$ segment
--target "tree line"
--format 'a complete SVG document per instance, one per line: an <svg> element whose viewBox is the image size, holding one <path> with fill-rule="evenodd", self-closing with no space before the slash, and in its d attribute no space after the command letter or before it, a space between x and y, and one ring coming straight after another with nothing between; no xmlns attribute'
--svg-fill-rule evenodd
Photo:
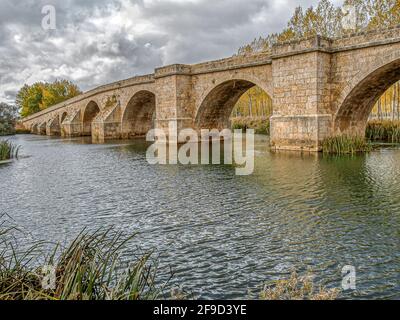
<svg viewBox="0 0 400 320"><path fill-rule="evenodd" d="M22 117L26 117L40 111L74 97L82 93L78 87L78 86L67 80L56 80L53 82L37 82L31 85L26 84L17 92L15 104L11 105L6 103L0 103L0 135L7 135L14 134L16 123L20 116Z"/></svg>

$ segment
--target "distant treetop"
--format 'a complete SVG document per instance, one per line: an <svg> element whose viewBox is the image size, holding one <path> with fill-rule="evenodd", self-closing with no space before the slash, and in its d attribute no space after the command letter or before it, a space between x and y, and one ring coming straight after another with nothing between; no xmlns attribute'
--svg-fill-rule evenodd
<svg viewBox="0 0 400 320"><path fill-rule="evenodd" d="M317 35L333 38L340 37L345 35L351 33L394 26L400 24L400 0L346 0L342 7L336 7L328 0L321 0L315 8L311 6L305 10L301 6L297 7L286 28L281 33L272 34L256 39L251 43L243 46L238 50L238 55L244 55L259 52L270 51L274 43L294 40ZM352 15L352 22L350 28L347 22L348 15Z"/></svg>
<svg viewBox="0 0 400 320"><path fill-rule="evenodd" d="M38 82L31 85L24 85L17 94L16 100L16 104L19 108L22 117L26 117L32 114L40 111L57 104L74 97L82 93L78 87L78 86L67 80L57 80L52 83Z"/></svg>

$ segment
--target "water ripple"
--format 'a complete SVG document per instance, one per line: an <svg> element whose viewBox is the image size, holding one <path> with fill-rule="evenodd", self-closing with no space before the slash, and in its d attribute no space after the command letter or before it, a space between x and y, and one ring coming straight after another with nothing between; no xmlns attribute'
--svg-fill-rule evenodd
<svg viewBox="0 0 400 320"><path fill-rule="evenodd" d="M170 277L169 268L161 267L171 266L174 276L171 286L181 286L198 298L248 298L250 290L256 296L264 282L287 276L294 267L301 273L311 269L318 284L337 287L341 284L341 267L350 264L356 266L358 278L357 291L343 294L343 298L399 298L400 250L400 149L391 149L355 157L326 157L288 153L270 153L261 139L257 144L254 175L247 177L237 177L232 166L149 166L145 160L146 143L140 140L126 141L95 145L82 138L65 140L34 136L18 136L15 141L22 145L23 158L10 165L0 166L0 179L7 188L0 194L0 212L7 212L17 223L31 234L25 240L28 244L33 238L64 242L70 240L84 227L95 229L114 225L124 231L137 233L136 241L143 250L155 249L160 262L161 282ZM129 259L137 251L136 247L125 251L125 258Z"/></svg>

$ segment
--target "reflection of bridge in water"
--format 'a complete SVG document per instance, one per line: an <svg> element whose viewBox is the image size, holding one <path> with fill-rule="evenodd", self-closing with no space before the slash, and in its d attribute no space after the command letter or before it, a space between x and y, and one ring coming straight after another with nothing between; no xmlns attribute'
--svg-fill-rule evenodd
<svg viewBox="0 0 400 320"><path fill-rule="evenodd" d="M23 119L23 125L34 133L51 135L72 136L92 135L97 140L125 138L145 134L152 126L167 130L169 121L177 121L177 128L212 129L221 129L229 127L229 117L240 96L256 84L272 97L274 109L271 119L271 145L278 149L307 150L318 150L323 139L328 136L340 133L364 135L366 123L373 107L380 96L393 84L400 79L400 27L372 32L361 33L338 39L329 39L319 36L273 46L272 53L263 53L246 56L240 56L193 65L172 65L156 69L154 74L136 77L100 87L33 115Z"/></svg>

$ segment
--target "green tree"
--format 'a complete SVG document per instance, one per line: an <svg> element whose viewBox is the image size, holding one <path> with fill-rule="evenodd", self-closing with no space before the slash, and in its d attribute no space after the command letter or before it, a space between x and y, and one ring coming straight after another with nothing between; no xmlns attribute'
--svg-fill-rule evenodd
<svg viewBox="0 0 400 320"><path fill-rule="evenodd" d="M13 105L9 105L5 103L0 103L0 136L14 134L15 132L15 124L18 118L18 109L17 107Z"/></svg>

